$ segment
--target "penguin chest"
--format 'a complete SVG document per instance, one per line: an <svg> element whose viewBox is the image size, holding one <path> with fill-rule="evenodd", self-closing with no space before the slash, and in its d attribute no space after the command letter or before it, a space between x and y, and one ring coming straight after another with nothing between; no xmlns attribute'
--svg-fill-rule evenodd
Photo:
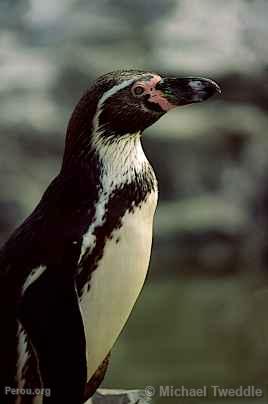
<svg viewBox="0 0 268 404"><path fill-rule="evenodd" d="M150 259L152 239L153 218L157 202L157 192L152 192L145 201L130 212L126 212L122 219L120 228L116 229L110 238L106 240L102 256L98 263L97 269L92 274L88 288L84 287L80 303L85 330L87 349L88 379L92 376L111 349L128 318L145 281Z"/></svg>

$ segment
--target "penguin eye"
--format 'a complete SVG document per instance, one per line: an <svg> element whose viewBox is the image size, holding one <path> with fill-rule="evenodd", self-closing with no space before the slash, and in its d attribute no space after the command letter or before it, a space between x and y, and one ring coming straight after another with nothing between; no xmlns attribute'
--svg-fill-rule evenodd
<svg viewBox="0 0 268 404"><path fill-rule="evenodd" d="M144 87L137 85L139 86L134 87L133 92L136 96L141 96L144 92L145 91Z"/></svg>

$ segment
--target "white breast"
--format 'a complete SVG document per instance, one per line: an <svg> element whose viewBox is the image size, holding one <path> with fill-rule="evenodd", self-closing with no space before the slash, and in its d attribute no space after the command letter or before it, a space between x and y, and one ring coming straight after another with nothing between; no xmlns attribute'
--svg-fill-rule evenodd
<svg viewBox="0 0 268 404"><path fill-rule="evenodd" d="M148 268L151 250L153 218L157 202L157 192L152 192L141 206L136 208L132 213L126 213L122 220L122 227L114 232L111 239L107 240L102 257L97 268L93 273L90 282L90 289L84 288L81 300L81 310L85 327L87 349L88 379L92 376L111 349L127 320L143 285Z"/></svg>

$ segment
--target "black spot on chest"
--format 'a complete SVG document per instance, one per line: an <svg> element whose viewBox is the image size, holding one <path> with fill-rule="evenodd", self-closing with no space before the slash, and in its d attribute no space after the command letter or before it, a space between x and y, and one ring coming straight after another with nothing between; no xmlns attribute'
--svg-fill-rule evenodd
<svg viewBox="0 0 268 404"><path fill-rule="evenodd" d="M85 253L80 264L80 272L77 279L78 294L81 298L83 288L90 280L92 272L97 269L99 262L103 255L105 245L107 240L113 238L114 231L121 228L124 215L128 212L133 214L137 208L141 207L151 193L156 191L157 186L155 176L151 167L149 165L145 171L135 177L134 181L116 188L115 189L107 200L105 207L105 213L103 219L102 224L95 228L92 234L95 237L96 241L94 248L89 253ZM118 243L119 239L115 241Z"/></svg>

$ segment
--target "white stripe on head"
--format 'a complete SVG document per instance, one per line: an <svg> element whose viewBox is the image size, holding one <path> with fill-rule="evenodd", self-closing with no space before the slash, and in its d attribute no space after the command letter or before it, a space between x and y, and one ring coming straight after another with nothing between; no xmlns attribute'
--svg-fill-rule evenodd
<svg viewBox="0 0 268 404"><path fill-rule="evenodd" d="M99 128L99 117L103 109L103 106L106 100L115 94L119 91L125 88L129 85L135 81L135 79L131 78L133 79L126 80L114 86L104 93L97 104L96 113L93 120L93 126L95 135L98 132Z"/></svg>
<svg viewBox="0 0 268 404"><path fill-rule="evenodd" d="M97 108L97 113L102 107L104 102L113 95L122 89L123 89L129 85L137 79L135 78L130 78L132 79L122 81L121 83L115 85L103 94L98 103Z"/></svg>

